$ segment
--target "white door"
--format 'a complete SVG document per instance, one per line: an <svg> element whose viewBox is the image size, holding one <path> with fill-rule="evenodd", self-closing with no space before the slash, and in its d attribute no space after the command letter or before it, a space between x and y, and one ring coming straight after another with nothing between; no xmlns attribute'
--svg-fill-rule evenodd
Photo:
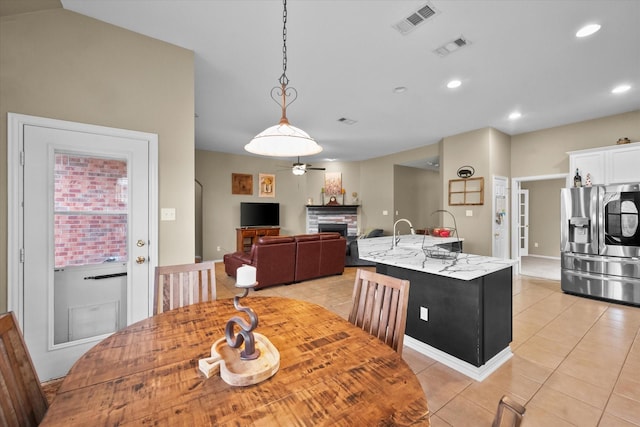
<svg viewBox="0 0 640 427"><path fill-rule="evenodd" d="M152 141L132 131L130 137L99 132L104 128L86 126L89 131L70 130L62 124L60 128L31 124L22 125L22 214L20 256L22 264L21 280L18 292L23 298L11 298L10 303L16 303L24 337L41 380L63 376L80 356L107 335L129 324L149 316L150 310L152 268L149 245L151 239L150 222L150 188L149 158Z"/></svg>
<svg viewBox="0 0 640 427"><path fill-rule="evenodd" d="M492 256L500 258L509 258L509 231L508 198L507 177L493 176L493 218L492 227L493 235Z"/></svg>
<svg viewBox="0 0 640 427"><path fill-rule="evenodd" d="M529 219L528 210L529 190L525 189L521 189L518 194L519 199L518 202L518 233L519 255L520 257L528 255L528 237Z"/></svg>

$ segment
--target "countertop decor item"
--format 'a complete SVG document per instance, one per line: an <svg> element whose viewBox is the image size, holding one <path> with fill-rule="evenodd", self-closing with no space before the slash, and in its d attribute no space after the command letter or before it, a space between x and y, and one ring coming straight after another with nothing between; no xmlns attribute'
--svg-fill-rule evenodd
<svg viewBox="0 0 640 427"><path fill-rule="evenodd" d="M475 172L475 169L471 166L462 166L457 170L457 174L459 177L464 179L469 178L473 176Z"/></svg>
<svg viewBox="0 0 640 427"><path fill-rule="evenodd" d="M631 142L629 138L625 137L618 139L618 140L616 144L629 144Z"/></svg>

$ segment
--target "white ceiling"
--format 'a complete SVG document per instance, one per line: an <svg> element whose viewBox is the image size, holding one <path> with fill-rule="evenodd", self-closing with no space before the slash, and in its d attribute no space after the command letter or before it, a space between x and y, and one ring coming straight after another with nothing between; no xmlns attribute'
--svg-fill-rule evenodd
<svg viewBox="0 0 640 427"><path fill-rule="evenodd" d="M288 77L300 96L286 111L291 124L307 131L325 150L320 154L303 160L362 160L438 142L443 137L490 126L511 135L640 109L640 0L373 0L288 0ZM245 155L243 147L254 135L279 121L280 107L268 95L282 73L282 1L271 0L61 0L64 8L195 51L196 148ZM404 36L392 26L428 3L440 13ZM432 51L462 35L470 44L443 58ZM595 35L579 40L574 33L586 23L601 23L602 29ZM633 87L624 94L612 95L611 88L625 82ZM462 86L452 91L445 86L453 77L462 81ZM507 115L517 109L523 114L519 120L509 120ZM339 122L340 117L357 121L348 126ZM395 87L406 86L406 93L392 92ZM614 135L607 145L626 135Z"/></svg>

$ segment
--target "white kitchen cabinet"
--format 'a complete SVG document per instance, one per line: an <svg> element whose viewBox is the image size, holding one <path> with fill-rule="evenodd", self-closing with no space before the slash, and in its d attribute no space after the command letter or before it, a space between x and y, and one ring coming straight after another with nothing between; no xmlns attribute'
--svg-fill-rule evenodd
<svg viewBox="0 0 640 427"><path fill-rule="evenodd" d="M573 187L573 181L577 168L582 178L582 185L586 185L587 174L590 174L592 185L601 184L605 184L606 179L605 174L605 159L604 152L590 152L586 153L582 153L570 154L570 172L569 181Z"/></svg>
<svg viewBox="0 0 640 427"><path fill-rule="evenodd" d="M575 151L569 152L570 160L570 173L568 186L573 186L573 178L577 168L581 176L583 186L586 182L587 174L590 174L592 184L610 184L636 182L640 182L640 141L635 143Z"/></svg>
<svg viewBox="0 0 640 427"><path fill-rule="evenodd" d="M605 167L607 178L607 183L612 184L621 183L640 182L640 146L632 146L633 144L624 144L618 149L609 151L605 159L606 163Z"/></svg>

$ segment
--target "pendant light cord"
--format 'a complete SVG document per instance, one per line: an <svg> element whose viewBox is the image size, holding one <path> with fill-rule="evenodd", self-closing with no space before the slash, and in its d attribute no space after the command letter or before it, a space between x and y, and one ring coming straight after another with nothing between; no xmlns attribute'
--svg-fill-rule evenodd
<svg viewBox="0 0 640 427"><path fill-rule="evenodd" d="M283 46L282 50L283 56L283 72L279 80L282 86L287 86L289 81L288 77L286 76L287 64L287 47L286 43L287 39L287 0L283 0L283 30L282 34L283 38Z"/></svg>

